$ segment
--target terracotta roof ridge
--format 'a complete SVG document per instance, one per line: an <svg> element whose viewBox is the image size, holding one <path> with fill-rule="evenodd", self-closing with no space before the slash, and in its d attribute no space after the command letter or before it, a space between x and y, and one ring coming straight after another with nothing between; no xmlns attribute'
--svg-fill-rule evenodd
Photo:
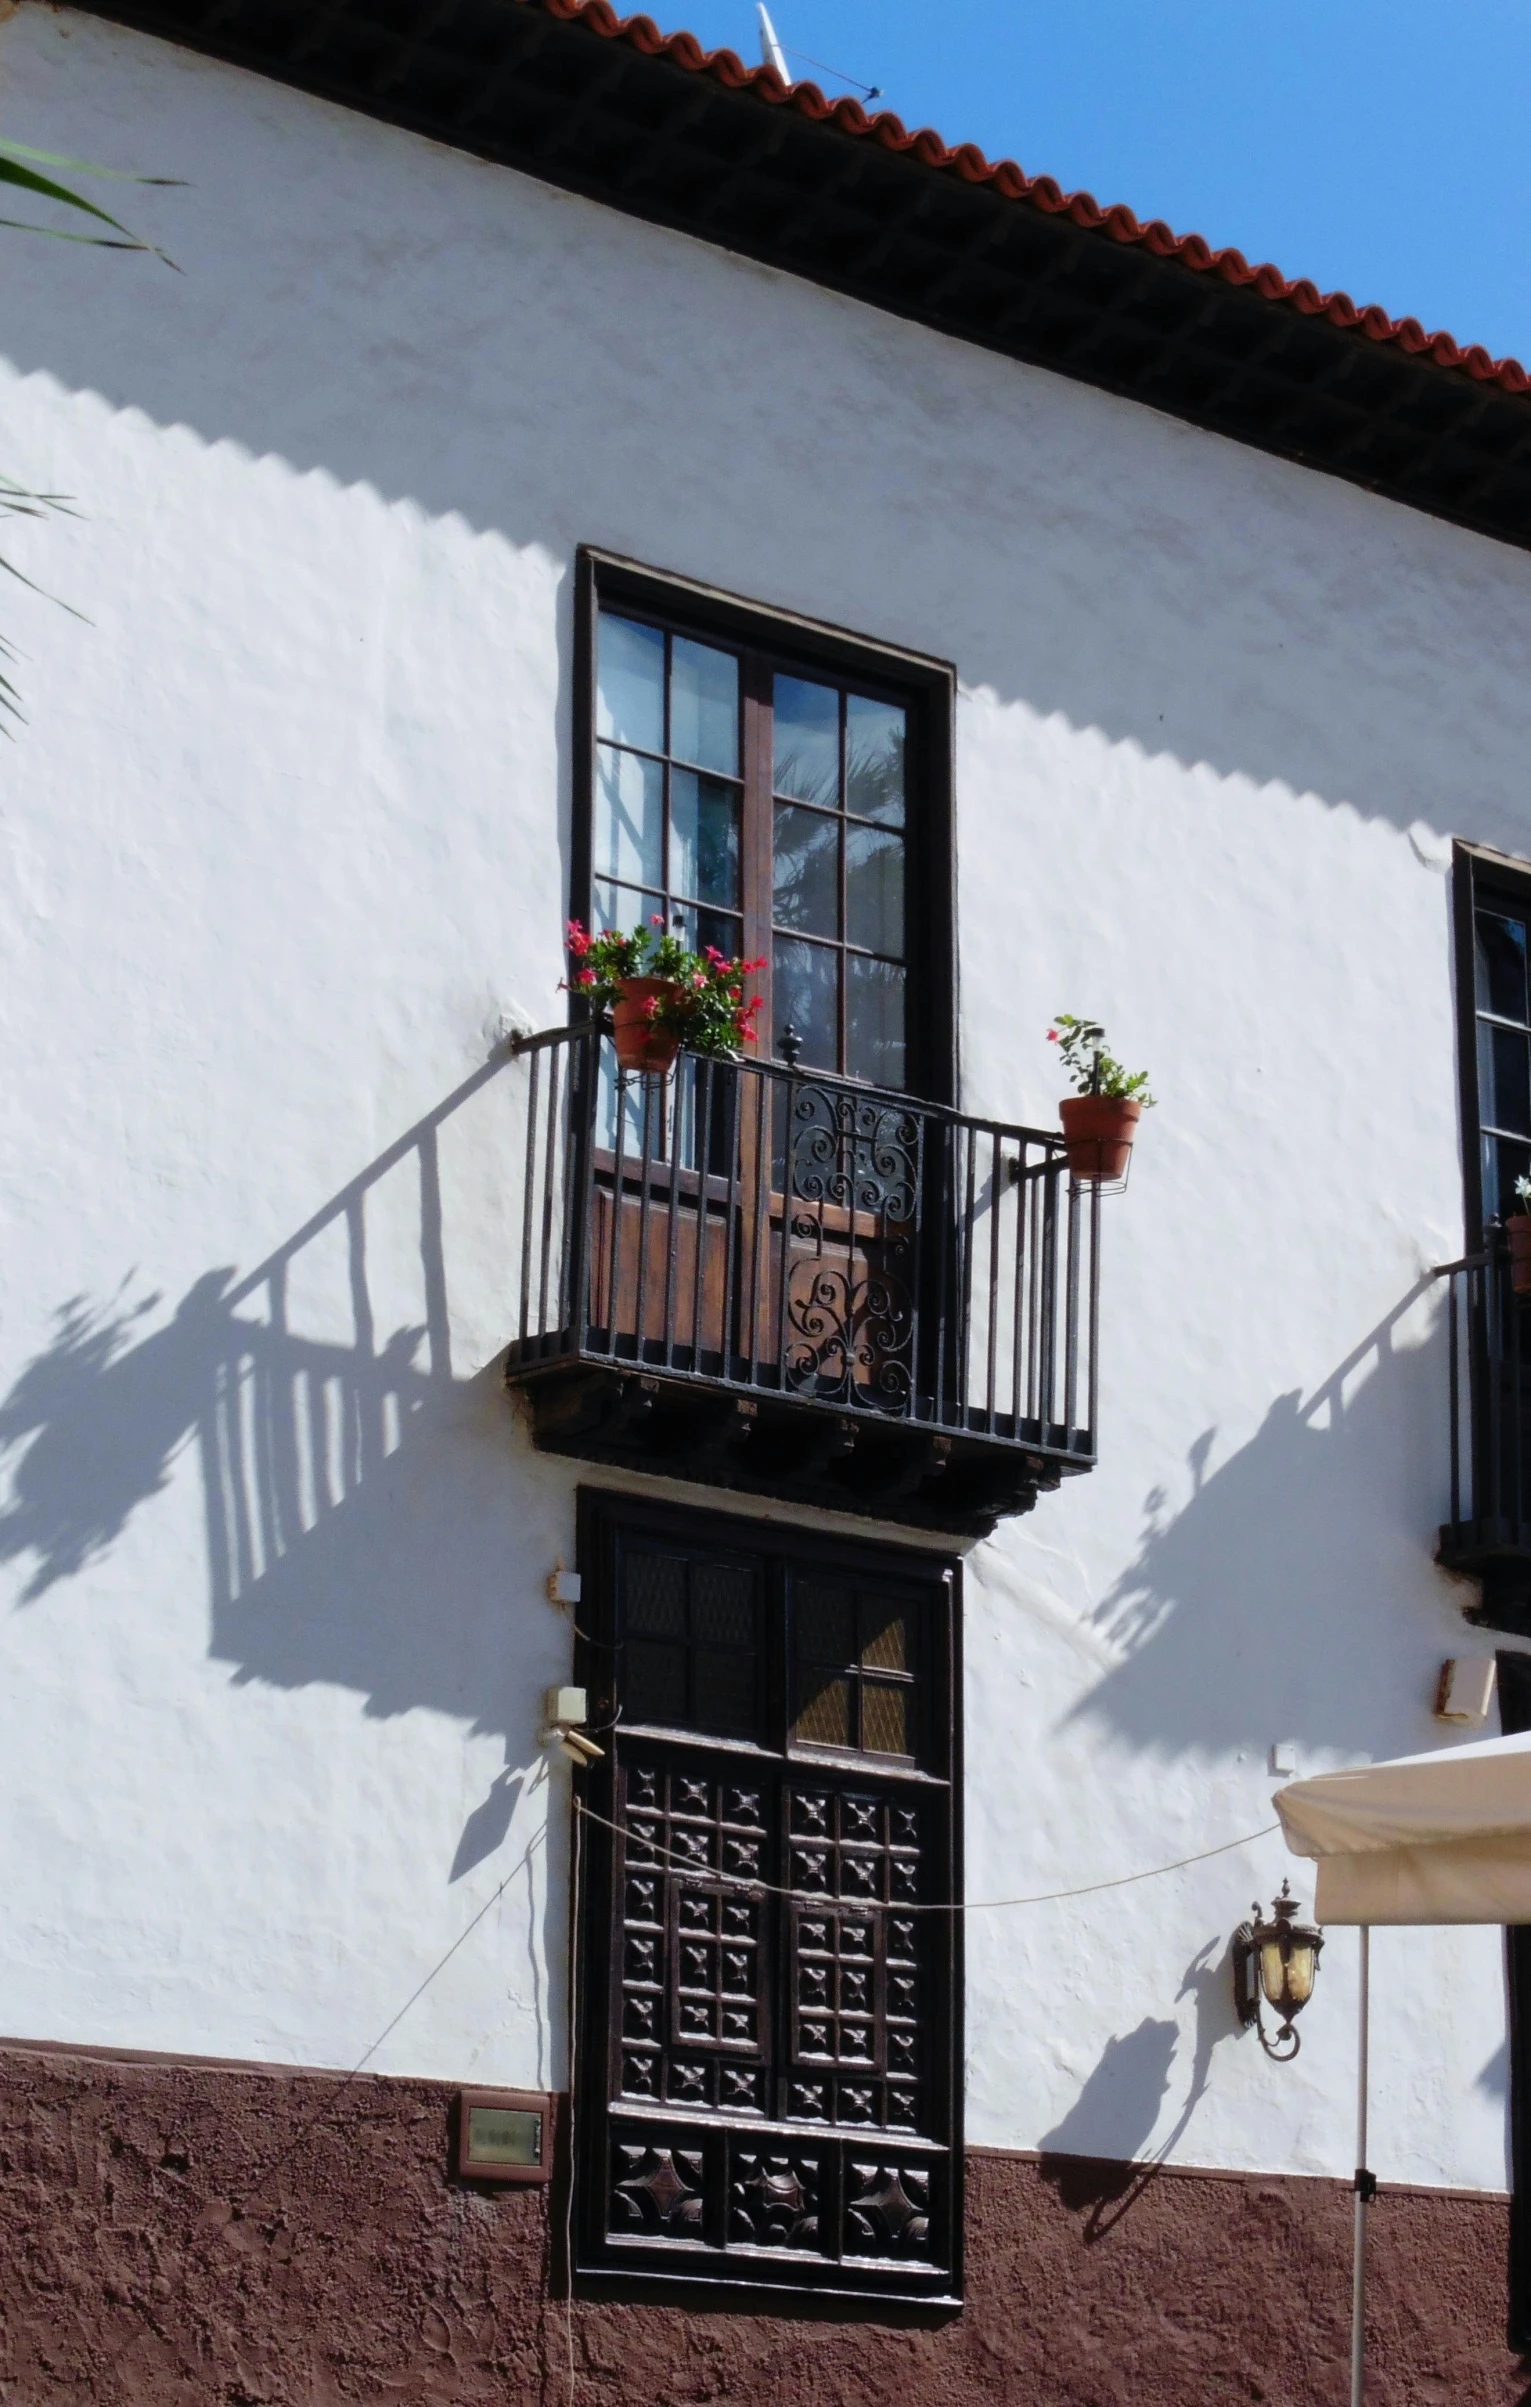
<svg viewBox="0 0 1531 2407"><path fill-rule="evenodd" d="M991 160L970 141L950 147L932 127L909 130L892 110L869 115L855 97L828 98L811 80L786 82L771 65L748 65L726 47L708 52L687 30L666 35L645 13L621 18L606 0L529 0L553 17L582 24L601 38L622 41L650 57L661 57L690 73L707 75L734 92L747 90L767 105L789 107L810 121L827 123L848 137L870 141L970 184L987 184L1000 195L1181 265L1311 316L1515 394L1531 391L1531 376L1515 357L1496 359L1480 344L1461 345L1444 329L1429 334L1412 315L1394 320L1379 304L1357 306L1343 290L1322 294L1309 278L1288 279L1270 262L1251 265L1237 248L1214 249L1200 234L1178 235L1159 218L1143 222L1123 203L1102 207L1088 191L1065 192L1050 175L1029 176L1013 159Z"/></svg>

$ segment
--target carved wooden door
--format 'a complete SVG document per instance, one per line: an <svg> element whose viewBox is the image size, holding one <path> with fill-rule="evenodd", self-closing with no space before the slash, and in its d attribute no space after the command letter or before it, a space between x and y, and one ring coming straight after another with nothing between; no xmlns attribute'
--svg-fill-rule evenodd
<svg viewBox="0 0 1531 2407"><path fill-rule="evenodd" d="M597 1558L601 1645L617 1667L605 1693L617 1716L608 1762L590 1785L581 1966L586 1998L578 2169L578 2262L587 2269L953 2299L960 2280L954 1813L951 1787L952 1585L944 1565L864 1548L761 1540L760 1529L701 1515L670 1519L611 1501L588 1508L581 1560Z"/></svg>

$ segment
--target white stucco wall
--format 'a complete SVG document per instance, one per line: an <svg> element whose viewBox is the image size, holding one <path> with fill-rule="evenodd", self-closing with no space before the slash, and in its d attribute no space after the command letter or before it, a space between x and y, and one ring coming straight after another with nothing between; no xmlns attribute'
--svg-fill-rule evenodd
<svg viewBox="0 0 1531 2407"><path fill-rule="evenodd" d="M1446 868L1450 832L1531 853L1525 777L1531 560L1327 481L93 20L29 5L0 29L0 126L19 139L190 180L123 202L182 268L7 237L0 381L7 472L77 497L78 519L7 530L7 551L89 620L7 590L28 719L0 760L6 1131L1 1269L0 2032L337 2066L560 2082L567 1797L535 1746L540 1691L568 1669L569 1632L541 1583L571 1546L576 1467L534 1456L501 1395L515 1069L490 1062L500 1013L557 1018L568 835L572 551L581 539L957 662L964 1100L1005 1116L1051 1120L1056 1083L1042 1031L1059 1006L1099 1013L1162 1096L1107 1232L1101 1468L972 1552L967 1593L968 1880L974 1899L1094 1882L1210 1847L1270 1821L1269 1743L1295 1739L1302 1770L1435 1744L1433 1670L1463 1643L1458 1592L1429 1562L1445 1492L1444 1375L1427 1274L1461 1239ZM1271 1838L1159 1882L969 1922L969 2136L978 2142L1338 2173L1351 2165L1353 1937L1332 1937L1298 2066L1281 2072L1231 2029L1225 1935L1288 1866ZM1502 2185L1504 2061L1498 1937L1379 1935L1374 2164L1390 2178ZM261 1419L264 1383L294 1383L331 1418L327 1480L304 1482Z"/></svg>

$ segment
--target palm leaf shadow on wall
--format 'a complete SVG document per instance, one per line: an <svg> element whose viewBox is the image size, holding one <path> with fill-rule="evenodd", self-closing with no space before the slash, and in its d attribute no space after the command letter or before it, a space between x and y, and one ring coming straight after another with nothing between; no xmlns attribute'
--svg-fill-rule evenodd
<svg viewBox="0 0 1531 2407"><path fill-rule="evenodd" d="M251 1274L216 1267L198 1277L158 1327L159 1294L132 1296L130 1279L105 1306L75 1296L59 1309L54 1341L25 1367L0 1405L0 1454L10 1459L10 1496L0 1512L0 1561L31 1560L21 1603L33 1604L110 1552L139 1508L169 1486L176 1461L191 1446L200 1459L211 1619L210 1657L233 1665L235 1680L290 1688L328 1681L363 1694L371 1716L431 1707L507 1741L507 1763L464 1828L450 1877L459 1878L504 1841L522 1780L509 1754L526 1743L526 1709L505 1602L505 1566L525 1542L525 1497L508 1471L506 1417L494 1365L466 1379L452 1374L438 1148L439 1128L504 1065L495 1055L367 1167ZM369 1198L393 1173L416 1178L424 1320L377 1335L367 1255ZM353 1335L349 1342L317 1340L289 1326L289 1293L311 1247L342 1245Z"/></svg>
<svg viewBox="0 0 1531 2407"><path fill-rule="evenodd" d="M1444 1654L1476 1589L1431 1569L1437 1529L1448 1509L1447 1349L1439 1283L1426 1272L1314 1390L1277 1395L1254 1435L1209 1472L1217 1431L1206 1430L1187 1452L1190 1497L1177 1511L1161 1487L1149 1492L1139 1549L1092 1614L1121 1655L1072 1713L1168 1760L1240 1750L1263 1761L1274 1739L1372 1756L1398 1751L1398 1693L1377 1668L1397 1661L1401 1636L1435 1605ZM1420 1695L1421 1745L1428 1741L1427 1696Z"/></svg>

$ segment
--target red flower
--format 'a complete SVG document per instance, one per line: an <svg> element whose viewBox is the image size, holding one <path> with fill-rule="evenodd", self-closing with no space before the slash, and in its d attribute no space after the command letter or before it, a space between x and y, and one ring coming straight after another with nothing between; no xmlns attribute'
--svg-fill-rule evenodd
<svg viewBox="0 0 1531 2407"><path fill-rule="evenodd" d="M1050 1028L1047 1032L1047 1041L1055 1043L1059 1041L1058 1032L1055 1028Z"/></svg>
<svg viewBox="0 0 1531 2407"><path fill-rule="evenodd" d="M593 985L596 981L596 973L588 967L578 971L575 983L581 987Z"/></svg>
<svg viewBox="0 0 1531 2407"><path fill-rule="evenodd" d="M571 920L568 924L567 942L569 951L577 956L583 956L589 949L591 939L578 920Z"/></svg>

